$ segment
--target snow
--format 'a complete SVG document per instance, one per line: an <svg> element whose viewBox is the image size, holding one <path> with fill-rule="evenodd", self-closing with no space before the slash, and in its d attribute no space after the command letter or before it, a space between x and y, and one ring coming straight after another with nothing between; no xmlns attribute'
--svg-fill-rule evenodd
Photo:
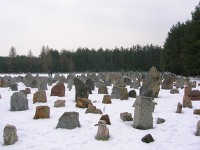
<svg viewBox="0 0 200 150"><path fill-rule="evenodd" d="M161 89L159 93L159 97L153 100L157 103L153 116L153 129L145 130L139 130L132 127L133 121L123 122L120 118L120 113L125 112L130 112L134 116L134 111L133 104L136 98L130 98L127 100L112 99L112 104L102 104L103 94L98 94L98 90L97 88L89 95L89 99L93 101L95 106L103 110L105 107L105 114L109 114L111 125L107 125L110 133L110 137L108 141L99 141L95 139L98 127L93 125L98 123L101 115L97 114L85 114L85 109L75 107L75 87L70 91L66 88L66 96L64 97L50 96L51 86L48 86L47 95L47 103L39 103L33 104L33 94L37 91L36 87L31 89L31 93L27 97L29 101L29 110L23 111L16 111L14 112L10 111L10 98L14 91L12 91L8 88L0 88L1 99L0 100L0 150L11 150L15 149L20 150L40 150L44 149L51 150L65 150L69 149L74 150L89 150L91 149L100 150L104 149L109 150L120 150L118 149L128 150L132 149L137 150L200 150L200 137L195 136L197 122L200 120L200 115L194 115L193 112L194 109L200 109L200 101L192 101L193 109L183 108L182 114L175 113L177 107L177 103L182 101L184 93L184 89L179 89L180 93L178 94L170 94L169 90L165 90ZM71 130L65 129L55 129L58 121L62 114L68 111L74 111L79 112L79 117L81 128L76 128ZM3 129L8 124L13 125L17 127L18 140L14 145L6 146L3 145ZM33 118L35 114L36 107L42 105L46 105L50 107L50 119L40 119L34 120ZM59 99L66 100L66 106L58 108L53 107L54 101ZM151 134L155 141L148 144L142 142L141 140L146 134ZM166 119L163 124L155 124L158 117ZM23 90L27 87L22 83L18 83L18 90ZM107 87L110 95L113 87L112 86ZM198 85L194 90L200 90ZM137 96L140 91L136 88ZM200 80L197 80L197 84L200 83ZM67 87L67 82L64 86ZM130 90L129 86L126 87Z"/></svg>

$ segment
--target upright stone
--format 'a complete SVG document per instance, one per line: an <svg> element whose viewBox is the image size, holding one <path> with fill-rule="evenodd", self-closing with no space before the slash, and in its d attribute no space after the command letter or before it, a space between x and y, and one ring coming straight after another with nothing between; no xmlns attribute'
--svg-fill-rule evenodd
<svg viewBox="0 0 200 150"><path fill-rule="evenodd" d="M13 91L18 91L18 84L16 83L10 83L10 89Z"/></svg>
<svg viewBox="0 0 200 150"><path fill-rule="evenodd" d="M152 114L154 110L155 104L151 101L154 100L150 97L139 96L136 98L134 114L134 118L133 127L139 129L145 130L146 129L152 129L153 127L153 118Z"/></svg>
<svg viewBox="0 0 200 150"><path fill-rule="evenodd" d="M28 110L29 108L28 104L28 100L25 94L21 92L15 92L11 97L11 102L10 100L11 107L11 111L19 111Z"/></svg>
<svg viewBox="0 0 200 150"><path fill-rule="evenodd" d="M65 87L63 83L59 82L57 84L52 87L51 92L51 96L55 96L64 97L65 95Z"/></svg>
<svg viewBox="0 0 200 150"><path fill-rule="evenodd" d="M197 123L196 136L200 136L200 119Z"/></svg>
<svg viewBox="0 0 200 150"><path fill-rule="evenodd" d="M31 83L33 82L34 78L31 73L27 73L24 77L24 82L25 86L30 87Z"/></svg>
<svg viewBox="0 0 200 150"><path fill-rule="evenodd" d="M160 84L161 82L159 73L158 73L156 68L154 67L152 67L151 66L150 71L146 80L146 82L143 82L143 84L141 88L140 89L140 96L144 96L149 97L157 98L160 90Z"/></svg>
<svg viewBox="0 0 200 150"><path fill-rule="evenodd" d="M47 87L47 80L46 79L42 79L38 81L38 90L48 90Z"/></svg>
<svg viewBox="0 0 200 150"><path fill-rule="evenodd" d="M4 129L3 138L4 136L4 145L13 145L18 139L17 130L15 126L11 125L6 125Z"/></svg>
<svg viewBox="0 0 200 150"><path fill-rule="evenodd" d="M75 100L76 102L78 97L83 98L88 98L89 94L88 89L87 88L81 80L77 78L74 79L75 89L76 93L75 94Z"/></svg>
<svg viewBox="0 0 200 150"><path fill-rule="evenodd" d="M165 89L173 89L173 85L174 77L171 75L166 75L164 81L162 83L162 87L160 88Z"/></svg>
<svg viewBox="0 0 200 150"><path fill-rule="evenodd" d="M106 86L107 85L100 85L98 89L98 94L108 94L108 90Z"/></svg>
<svg viewBox="0 0 200 150"><path fill-rule="evenodd" d="M69 129L73 129L77 127L80 127L79 117L79 113L77 112L65 112L59 119L58 123L56 127L57 128Z"/></svg>
<svg viewBox="0 0 200 150"><path fill-rule="evenodd" d="M47 100L46 91L44 90L40 90L42 91L36 91L38 92L34 93L33 98L33 104L36 104L34 103L39 102L43 103L47 102Z"/></svg>
<svg viewBox="0 0 200 150"><path fill-rule="evenodd" d="M179 102L177 105L177 109L176 113L181 113L182 111L182 104Z"/></svg>
<svg viewBox="0 0 200 150"><path fill-rule="evenodd" d="M95 137L97 140L107 141L109 138L109 130L106 125L106 122L104 120L100 120L98 123L98 129L97 133Z"/></svg>
<svg viewBox="0 0 200 150"><path fill-rule="evenodd" d="M85 84L88 90L89 94L92 94L92 92L95 88L95 84L93 80L90 78L89 77L86 81L86 84Z"/></svg>
<svg viewBox="0 0 200 150"><path fill-rule="evenodd" d="M127 100L129 96L128 97L128 93L127 88L124 87L114 86L113 87L111 95L111 99L114 99Z"/></svg>
<svg viewBox="0 0 200 150"><path fill-rule="evenodd" d="M41 118L42 119L51 117L50 116L50 107L48 106L37 106L36 109L35 115L33 119L40 119Z"/></svg>
<svg viewBox="0 0 200 150"><path fill-rule="evenodd" d="M188 96L189 94L192 90L191 86L186 86L184 91L183 102L183 108L188 107L188 108L192 108L192 104L191 100Z"/></svg>
<svg viewBox="0 0 200 150"><path fill-rule="evenodd" d="M109 95L104 95L102 102L102 103L107 104L111 104L112 103L111 98L111 96Z"/></svg>

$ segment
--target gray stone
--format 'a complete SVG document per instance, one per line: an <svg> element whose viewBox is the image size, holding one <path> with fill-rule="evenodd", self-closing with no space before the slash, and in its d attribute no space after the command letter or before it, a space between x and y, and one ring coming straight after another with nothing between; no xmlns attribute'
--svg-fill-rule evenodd
<svg viewBox="0 0 200 150"><path fill-rule="evenodd" d="M32 82L33 82L34 78L31 73L27 73L24 77L24 82L25 86L30 87Z"/></svg>
<svg viewBox="0 0 200 150"><path fill-rule="evenodd" d="M30 86L32 88L38 88L38 84L35 78L31 83Z"/></svg>
<svg viewBox="0 0 200 150"><path fill-rule="evenodd" d="M92 92L95 88L95 84L93 80L90 78L87 79L85 84L88 90L89 94L92 94Z"/></svg>
<svg viewBox="0 0 200 150"><path fill-rule="evenodd" d="M200 119L197 123L196 134L196 136L200 136Z"/></svg>
<svg viewBox="0 0 200 150"><path fill-rule="evenodd" d="M156 122L157 124L161 124L165 122L165 119L161 118L158 117Z"/></svg>
<svg viewBox="0 0 200 150"><path fill-rule="evenodd" d="M159 73L158 73L156 68L154 67L153 67L149 69L151 70L150 71L148 76L146 80L145 82L144 80L142 87L140 89L140 96L145 96L150 97L157 98L160 90L160 84L161 82Z"/></svg>
<svg viewBox="0 0 200 150"><path fill-rule="evenodd" d="M17 130L15 126L11 125L6 125L4 129L3 138L4 136L4 145L13 145L17 140L18 142L18 139Z"/></svg>
<svg viewBox="0 0 200 150"><path fill-rule="evenodd" d="M10 89L13 91L18 91L18 84L16 83L10 83Z"/></svg>
<svg viewBox="0 0 200 150"><path fill-rule="evenodd" d="M57 128L69 129L73 129L77 127L80 127L79 117L79 113L77 112L65 112L59 119L58 123L56 127Z"/></svg>
<svg viewBox="0 0 200 150"><path fill-rule="evenodd" d="M122 112L124 113L120 113L120 117L124 122L127 121L133 121L132 114L127 112Z"/></svg>
<svg viewBox="0 0 200 150"><path fill-rule="evenodd" d="M179 90L177 89L171 89L170 92L172 94L178 94L179 92Z"/></svg>
<svg viewBox="0 0 200 150"><path fill-rule="evenodd" d="M145 130L146 129L152 129L153 127L153 118L152 114L154 110L155 105L156 104L151 101L154 100L150 97L138 96L136 99L135 103L134 118L133 127L139 129Z"/></svg>
<svg viewBox="0 0 200 150"><path fill-rule="evenodd" d="M138 89L140 86L140 81L138 80L133 80L135 81L130 84L130 88Z"/></svg>
<svg viewBox="0 0 200 150"><path fill-rule="evenodd" d="M84 98L88 98L89 94L89 93L86 86L84 84L80 79L76 78L74 79L75 89L75 100L76 102L78 97Z"/></svg>
<svg viewBox="0 0 200 150"><path fill-rule="evenodd" d="M97 133L95 137L97 140L107 141L109 138L109 129L108 129L105 121L104 120L100 120L98 123L98 129Z"/></svg>
<svg viewBox="0 0 200 150"><path fill-rule="evenodd" d="M11 111L19 111L28 110L29 108L28 104L28 100L25 94L21 92L15 92L11 97L11 102L10 100L11 104L10 102L11 106Z"/></svg>
<svg viewBox="0 0 200 150"><path fill-rule="evenodd" d="M151 134L149 134L145 135L142 139L142 143L143 142L147 143L154 142L154 140Z"/></svg>
<svg viewBox="0 0 200 150"><path fill-rule="evenodd" d="M56 100L54 103L54 107L64 107L65 106L65 102L67 101L63 100Z"/></svg>
<svg viewBox="0 0 200 150"><path fill-rule="evenodd" d="M111 99L115 99L126 100L128 99L128 95L127 88L124 87L114 86L113 87L111 95Z"/></svg>
<svg viewBox="0 0 200 150"><path fill-rule="evenodd" d="M170 75L165 75L164 80L162 83L161 88L164 89L173 89L174 76L173 76L169 74Z"/></svg>
<svg viewBox="0 0 200 150"><path fill-rule="evenodd" d="M37 85L38 83L38 90L48 90L47 87L47 79L42 79L38 80Z"/></svg>

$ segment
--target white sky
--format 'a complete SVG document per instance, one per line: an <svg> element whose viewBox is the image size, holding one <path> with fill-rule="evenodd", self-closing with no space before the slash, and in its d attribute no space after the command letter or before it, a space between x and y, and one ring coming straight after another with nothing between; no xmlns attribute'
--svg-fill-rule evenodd
<svg viewBox="0 0 200 150"><path fill-rule="evenodd" d="M130 47L133 45L139 44L143 45L150 44L158 45L162 46L171 27L179 21L184 22L191 19L191 13L195 8L199 2L199 0L0 0L0 56L7 56L12 45L14 46L18 55L27 55L28 50L32 49L33 55L38 56L40 53L43 45L48 46L59 51L63 49L71 50L75 50L79 47L85 47L98 49L100 47L104 48L125 47Z"/></svg>

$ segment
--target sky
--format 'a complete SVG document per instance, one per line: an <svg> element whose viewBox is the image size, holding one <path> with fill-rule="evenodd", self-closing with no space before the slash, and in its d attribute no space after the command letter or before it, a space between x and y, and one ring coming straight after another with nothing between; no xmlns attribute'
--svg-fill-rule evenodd
<svg viewBox="0 0 200 150"><path fill-rule="evenodd" d="M0 0L0 56L8 56L10 48L14 46L18 55L27 55L29 50L31 50L34 56L39 56L43 45L60 51L64 49L69 50L75 50L80 47L85 47L97 49L101 47L103 48L128 47L138 44L143 45L151 44L156 45L163 46L164 42L171 27L179 21L184 22L191 19L191 13L195 8L200 0L122 0Z"/></svg>

